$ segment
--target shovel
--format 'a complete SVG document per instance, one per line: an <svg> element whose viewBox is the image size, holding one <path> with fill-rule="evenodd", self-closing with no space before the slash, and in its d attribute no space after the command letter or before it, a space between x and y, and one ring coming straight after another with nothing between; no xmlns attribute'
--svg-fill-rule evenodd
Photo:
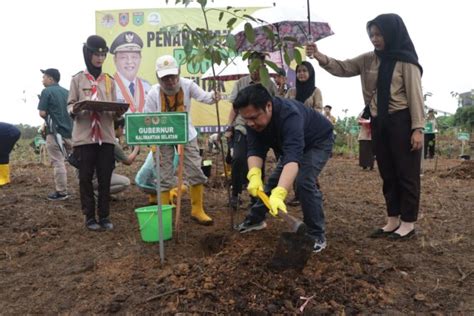
<svg viewBox="0 0 474 316"><path fill-rule="evenodd" d="M277 213L279 214L288 225L290 229L290 231L299 235L304 235L307 231L307 226L300 220L291 215L284 211L281 211ZM257 195L267 208L270 209L270 205L269 198L263 191L259 191L258 190Z"/></svg>
<svg viewBox="0 0 474 316"><path fill-rule="evenodd" d="M289 269L302 270L310 256L313 249L313 245L314 241L308 236L306 235L307 227L303 222L284 211L280 211L277 215L281 216L288 225L290 229L290 232L285 232L281 234L277 247L270 263L269 262L269 267L276 270L284 270ZM262 191L258 191L257 195L262 201L269 210L270 208L269 197Z"/></svg>

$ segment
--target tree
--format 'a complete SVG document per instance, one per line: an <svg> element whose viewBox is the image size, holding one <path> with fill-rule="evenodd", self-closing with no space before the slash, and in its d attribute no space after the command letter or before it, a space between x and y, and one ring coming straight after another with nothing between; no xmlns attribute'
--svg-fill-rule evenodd
<svg viewBox="0 0 474 316"><path fill-rule="evenodd" d="M21 124L21 123L17 125L14 125L20 130L22 139L33 139L38 133L38 127L31 126L27 124Z"/></svg>
<svg viewBox="0 0 474 316"><path fill-rule="evenodd" d="M466 106L464 107L459 107L456 112L454 116L454 124L461 127L465 129L469 132L472 132L474 125L474 106Z"/></svg>
<svg viewBox="0 0 474 316"><path fill-rule="evenodd" d="M436 118L437 123L439 131L442 133L455 126L454 121L454 115L443 115L445 116L440 116Z"/></svg>

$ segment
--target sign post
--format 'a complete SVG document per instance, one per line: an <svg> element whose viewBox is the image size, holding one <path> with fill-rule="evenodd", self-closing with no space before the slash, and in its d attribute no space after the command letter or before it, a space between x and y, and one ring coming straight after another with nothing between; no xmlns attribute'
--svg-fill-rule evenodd
<svg viewBox="0 0 474 316"><path fill-rule="evenodd" d="M160 113L130 113L125 115L126 125L126 141L128 145L167 145L186 144L188 141L188 112ZM160 150L158 146L155 155L156 163L157 183L156 187L157 195L157 207L160 253L160 260L163 265L165 257L164 249L163 228L160 171Z"/></svg>

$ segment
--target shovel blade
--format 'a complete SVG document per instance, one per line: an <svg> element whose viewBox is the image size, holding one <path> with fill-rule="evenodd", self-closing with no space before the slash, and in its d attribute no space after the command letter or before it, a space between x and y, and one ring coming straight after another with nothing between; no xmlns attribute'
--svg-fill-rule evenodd
<svg viewBox="0 0 474 316"><path fill-rule="evenodd" d="M288 270L286 269L302 270L305 266L313 250L313 241L308 235L288 232L283 232L280 236L279 242L275 252L269 265L273 270Z"/></svg>
<svg viewBox="0 0 474 316"><path fill-rule="evenodd" d="M279 212L281 217L284 219L288 226L291 232L297 233L299 235L304 235L307 231L307 226L302 221L291 215L285 212Z"/></svg>

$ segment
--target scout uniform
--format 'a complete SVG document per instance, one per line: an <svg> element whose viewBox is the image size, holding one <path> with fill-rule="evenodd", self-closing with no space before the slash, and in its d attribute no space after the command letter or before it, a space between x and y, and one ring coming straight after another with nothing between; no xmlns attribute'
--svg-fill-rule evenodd
<svg viewBox="0 0 474 316"><path fill-rule="evenodd" d="M115 139L114 124L115 112L102 112L85 110L77 112L74 108L76 102L84 100L116 101L114 79L107 74L102 73L102 69L93 65L91 61L96 53L102 54L107 53L108 49L104 40L98 36L90 36L84 46L83 51L87 69L78 73L72 78L69 92L68 105L68 111L74 120L72 139L75 154L79 161L79 173L81 205L86 222L86 227L91 230L112 229L113 226L109 219L109 202L111 177L114 166L114 143ZM94 171L96 171L98 182L98 224L95 215L95 202L93 186L93 179Z"/></svg>

